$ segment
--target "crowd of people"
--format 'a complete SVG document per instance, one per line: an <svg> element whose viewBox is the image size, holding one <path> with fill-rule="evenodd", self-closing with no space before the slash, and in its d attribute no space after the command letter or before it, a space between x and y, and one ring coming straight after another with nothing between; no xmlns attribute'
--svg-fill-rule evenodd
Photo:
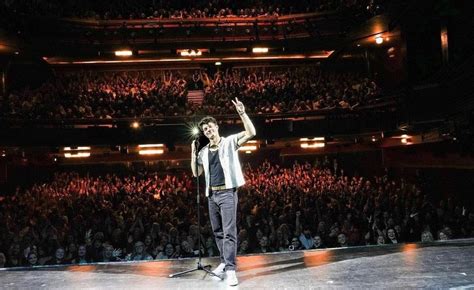
<svg viewBox="0 0 474 290"><path fill-rule="evenodd" d="M4 195L0 201L0 230L2 234L0 241L0 267L51 265L78 263L171 259L197 256L200 251L205 257L218 255L207 213L206 203L201 204L202 244L198 244L198 225L196 215L194 182L188 171L176 172L142 172L93 176L69 172L57 173L48 182L40 182ZM239 190L238 229L238 254L274 252L366 245L377 245L419 241L428 242L474 236L474 212L453 199L434 201L416 185L401 179L390 179L387 175L370 177L348 176L340 168L328 166L329 162L295 163L288 167L267 161L257 166L245 165L246 185Z"/></svg>
<svg viewBox="0 0 474 290"><path fill-rule="evenodd" d="M92 72L88 71L58 74L50 81L35 89L27 88L11 93L3 103L1 110L4 117L26 119L53 119L58 120L84 118L106 119L130 117L135 118L174 116L187 116L195 114L226 114L234 112L231 100L238 96L248 106L250 114L262 114L326 110L335 108L351 110L357 107L373 104L381 97L381 91L374 81L357 73L345 73L327 72L315 67L298 67L272 70L262 67L219 70L213 74L205 70L185 71ZM201 92L202 103L191 101L188 97L189 91Z"/></svg>
<svg viewBox="0 0 474 290"><path fill-rule="evenodd" d="M236 69L224 72L220 71L215 74L214 79L204 78L205 97L202 108L205 113L214 115L232 113L232 104L231 99L236 95L250 108L250 112L259 114L312 111L324 109L354 109L355 107L368 105L374 103L380 95L380 89L374 81L355 73L345 73L325 72L313 67L299 67L299 68L271 71L263 69L250 69L240 70Z"/></svg>
<svg viewBox="0 0 474 290"><path fill-rule="evenodd" d="M277 0L255 1L200 0L188 1L153 1L149 0L131 1L124 0L120 1L78 1L74 0L62 1L22 0L18 1L6 1L2 3L5 8L29 15L69 17L91 18L99 20L120 19L124 20L131 19L176 19L199 18L246 17L278 16L294 14L346 9L372 11L381 7L383 1L365 0L348 0L344 1L326 0L308 0L292 2Z"/></svg>

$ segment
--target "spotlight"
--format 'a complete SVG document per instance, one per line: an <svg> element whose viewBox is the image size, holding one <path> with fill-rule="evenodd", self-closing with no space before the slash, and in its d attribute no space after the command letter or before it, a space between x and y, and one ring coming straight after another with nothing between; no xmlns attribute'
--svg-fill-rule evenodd
<svg viewBox="0 0 474 290"><path fill-rule="evenodd" d="M375 39L376 43L378 44L382 44L384 40L383 37L379 36L378 35Z"/></svg>
<svg viewBox="0 0 474 290"><path fill-rule="evenodd" d="M131 126L132 128L137 129L141 126L140 125L139 122L136 121L132 123Z"/></svg>
<svg viewBox="0 0 474 290"><path fill-rule="evenodd" d="M221 66L223 64L220 62L215 62L216 67L217 66Z"/></svg>
<svg viewBox="0 0 474 290"><path fill-rule="evenodd" d="M194 137L197 137L200 133L200 131L198 127L193 127L191 131L191 132Z"/></svg>

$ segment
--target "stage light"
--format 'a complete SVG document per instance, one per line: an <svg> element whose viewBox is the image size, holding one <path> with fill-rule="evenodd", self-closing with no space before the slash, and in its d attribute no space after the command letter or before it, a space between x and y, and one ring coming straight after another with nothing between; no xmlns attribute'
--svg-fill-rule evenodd
<svg viewBox="0 0 474 290"><path fill-rule="evenodd" d="M140 148L147 148L160 147L164 147L164 144L141 144L137 146Z"/></svg>
<svg viewBox="0 0 474 290"><path fill-rule="evenodd" d="M246 151L251 151L249 152L256 151L258 149L257 145L257 141L255 140L249 140L246 145L239 147L238 151L244 151L248 154L250 154Z"/></svg>
<svg viewBox="0 0 474 290"><path fill-rule="evenodd" d="M144 150L139 150L139 155L156 155L163 154L164 152L164 150L162 149L148 149Z"/></svg>
<svg viewBox="0 0 474 290"><path fill-rule="evenodd" d="M142 144L138 145L139 151L138 150L139 155L154 155L163 154L164 152L164 144L160 144L162 143L158 144Z"/></svg>
<svg viewBox="0 0 474 290"><path fill-rule="evenodd" d="M372 136L371 140L372 142L376 142L376 140L375 136Z"/></svg>
<svg viewBox="0 0 474 290"><path fill-rule="evenodd" d="M255 145L246 145L242 146L237 150L242 151L253 151L257 150L257 146Z"/></svg>
<svg viewBox="0 0 474 290"><path fill-rule="evenodd" d="M300 138L300 141L304 141L302 142L309 141L324 141L325 139L325 137L315 137L313 138Z"/></svg>
<svg viewBox="0 0 474 290"><path fill-rule="evenodd" d="M198 127L193 127L191 130L191 134L196 137L200 134L200 131Z"/></svg>
<svg viewBox="0 0 474 290"><path fill-rule="evenodd" d="M115 51L115 56L119 56L123 57L128 56L132 56L132 54L133 54L131 50L117 50L119 51Z"/></svg>
<svg viewBox="0 0 474 290"><path fill-rule="evenodd" d="M304 149L316 148L320 148L325 147L325 142L324 144L325 138L326 137L315 137L313 138L300 138L300 147Z"/></svg>
<svg viewBox="0 0 474 290"><path fill-rule="evenodd" d="M382 44L384 40L383 37L379 36L378 35L375 39L376 43L378 44Z"/></svg>
<svg viewBox="0 0 474 290"><path fill-rule="evenodd" d="M137 129L141 126L140 125L139 122L136 121L132 123L131 126L132 128Z"/></svg>
<svg viewBox="0 0 474 290"><path fill-rule="evenodd" d="M269 49L270 48L264 47L254 47L253 49L252 47L252 52L255 53L268 53Z"/></svg>
<svg viewBox="0 0 474 290"><path fill-rule="evenodd" d="M90 152L73 152L71 153L64 153L64 157L67 158L86 158L91 156Z"/></svg>
<svg viewBox="0 0 474 290"><path fill-rule="evenodd" d="M92 150L90 146L79 146L77 147L63 147L64 157L67 158L81 158L90 157L91 153L88 151Z"/></svg>
<svg viewBox="0 0 474 290"><path fill-rule="evenodd" d="M182 56L200 56L202 55L202 51L198 49L196 50L191 49L188 49L184 50L178 50L178 53Z"/></svg>
<svg viewBox="0 0 474 290"><path fill-rule="evenodd" d="M402 144L407 145L412 145L413 143L412 138L401 138L400 140Z"/></svg>
<svg viewBox="0 0 474 290"><path fill-rule="evenodd" d="M80 146L78 147L65 147L64 146L63 151L74 151L89 150L92 148L88 146Z"/></svg>
<svg viewBox="0 0 474 290"><path fill-rule="evenodd" d="M321 148L325 147L325 144L323 143L311 143L313 144L306 143L302 143L300 144L301 148L305 149L316 148Z"/></svg>
<svg viewBox="0 0 474 290"><path fill-rule="evenodd" d="M216 67L217 66L221 66L223 64L220 62L215 62Z"/></svg>

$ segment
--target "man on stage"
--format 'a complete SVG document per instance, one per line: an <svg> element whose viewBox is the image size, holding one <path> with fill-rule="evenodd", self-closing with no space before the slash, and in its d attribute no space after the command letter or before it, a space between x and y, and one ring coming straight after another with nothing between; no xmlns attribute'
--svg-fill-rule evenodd
<svg viewBox="0 0 474 290"><path fill-rule="evenodd" d="M228 285L233 286L238 285L238 280L235 273L236 267L237 239L237 231L236 220L238 199L237 188L241 186L245 183L238 155L238 148L256 135L256 131L254 126L245 111L244 105L236 98L233 102L240 117L244 125L245 131L226 137L220 137L217 122L214 118L209 116L202 119L199 124L199 128L209 140L209 144L203 147L198 154L198 168L195 168L196 150L196 142L192 142L192 149L191 166L194 176L201 175L203 171L205 175L206 193L208 200L209 214L212 227L220 254L220 265L212 271L217 275L221 277L226 273Z"/></svg>

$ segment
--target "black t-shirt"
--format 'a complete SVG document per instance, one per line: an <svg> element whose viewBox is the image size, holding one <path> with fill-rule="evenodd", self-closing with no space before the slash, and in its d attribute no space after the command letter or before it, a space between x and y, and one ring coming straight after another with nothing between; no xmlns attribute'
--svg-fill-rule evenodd
<svg viewBox="0 0 474 290"><path fill-rule="evenodd" d="M225 179L223 171L219 157L218 150L214 151L209 150L209 158L210 180L210 186L215 186L224 185L225 183Z"/></svg>

